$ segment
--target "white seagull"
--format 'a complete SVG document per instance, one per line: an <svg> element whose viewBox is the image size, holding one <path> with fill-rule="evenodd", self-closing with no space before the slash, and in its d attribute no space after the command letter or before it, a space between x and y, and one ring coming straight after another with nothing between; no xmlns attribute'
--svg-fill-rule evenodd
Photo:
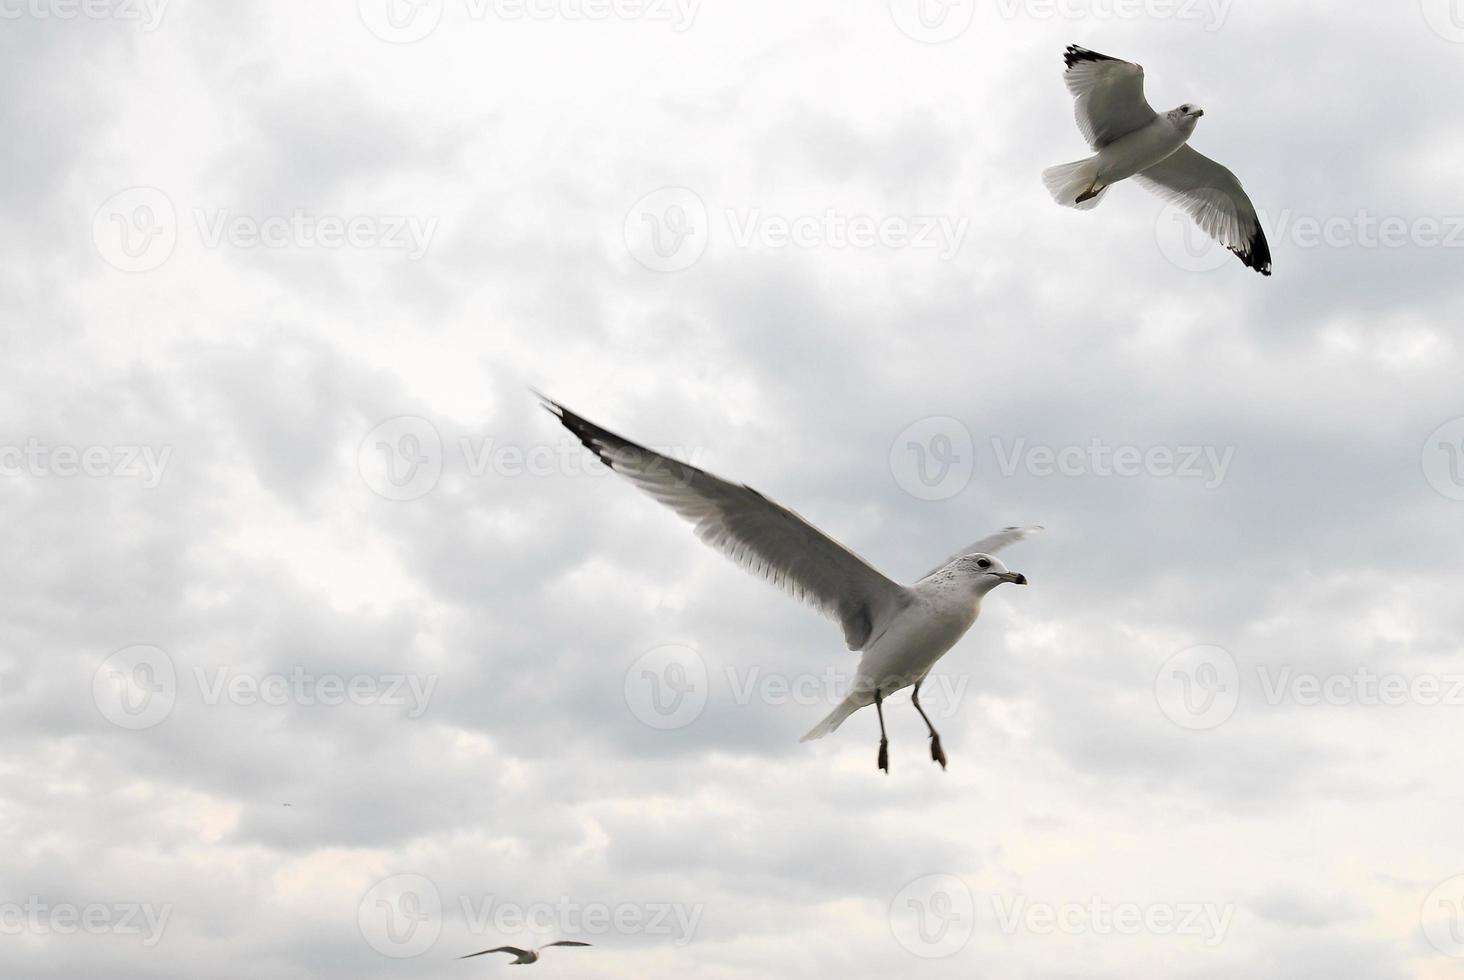
<svg viewBox="0 0 1464 980"><path fill-rule="evenodd" d="M913 684L912 702L929 729L931 757L945 769L947 762L938 734L918 702L919 687L933 666L975 624L983 596L1003 583L1028 584L1025 575L1009 570L991 554L1041 529L1036 527L1011 527L966 546L911 586L899 585L797 515L744 485L730 482L612 434L540 394L546 408L609 468L694 524L696 535L747 569L818 609L842 627L848 648L863 654L849 695L801 740L806 741L827 736L857 709L874 703L880 722L879 768L888 773L888 744L882 711L883 698Z"/></svg>
<svg viewBox="0 0 1464 980"><path fill-rule="evenodd" d="M1075 46L1066 48L1064 81L1076 101L1077 124L1096 155L1043 171L1043 182L1058 204L1083 210L1095 208L1110 185L1131 177L1186 212L1205 233L1237 255L1245 265L1267 276L1271 275L1271 253L1254 207L1233 172L1189 147L1188 141L1205 110L1188 102L1161 115L1151 108L1144 95L1144 71L1142 66Z"/></svg>
<svg viewBox="0 0 1464 980"><path fill-rule="evenodd" d="M542 950L552 947L584 947L592 945L586 942L564 940L555 942L533 949L526 949L510 946L504 946L468 954L459 958L469 958L494 953L502 952L511 954L515 957L509 965L531 964L537 962L540 958Z"/></svg>

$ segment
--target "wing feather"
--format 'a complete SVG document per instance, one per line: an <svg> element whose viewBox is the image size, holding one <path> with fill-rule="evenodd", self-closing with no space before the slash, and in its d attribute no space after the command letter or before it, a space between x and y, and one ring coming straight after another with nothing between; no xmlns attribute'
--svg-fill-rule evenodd
<svg viewBox="0 0 1464 980"><path fill-rule="evenodd" d="M655 452L597 426L542 395L545 406L608 467L693 524L696 535L747 570L811 605L842 626L849 649L861 650L887 619L909 603L909 592L797 515L747 486L731 483L690 465Z"/></svg>
<svg viewBox="0 0 1464 980"><path fill-rule="evenodd" d="M1155 193L1185 211L1205 233L1238 256L1244 264L1266 276L1271 275L1272 259L1268 243L1253 204L1232 171L1186 145L1160 163L1136 175L1135 179Z"/></svg>
<svg viewBox="0 0 1464 980"><path fill-rule="evenodd" d="M1043 531L1042 526L1009 526L1000 531L973 542L953 554L926 573L926 577L943 568L957 558L971 554L993 554L1015 543Z"/></svg>
<svg viewBox="0 0 1464 980"><path fill-rule="evenodd" d="M1099 150L1118 139L1152 122L1157 116L1144 95L1144 72L1142 66L1104 55L1071 44L1064 53L1066 68L1064 80L1069 91L1075 98L1075 115L1078 126L1092 149Z"/></svg>
<svg viewBox="0 0 1464 980"><path fill-rule="evenodd" d="M512 954L517 957L521 957L527 954L527 951L516 947L508 946L504 946L465 955L458 958L470 958L493 953L504 952Z"/></svg>

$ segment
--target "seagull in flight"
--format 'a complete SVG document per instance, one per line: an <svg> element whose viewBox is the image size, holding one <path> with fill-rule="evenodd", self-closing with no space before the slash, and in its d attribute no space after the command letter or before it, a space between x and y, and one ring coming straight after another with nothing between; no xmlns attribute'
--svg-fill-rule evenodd
<svg viewBox="0 0 1464 980"><path fill-rule="evenodd" d="M855 680L843 701L801 741L826 737L859 708L874 704L880 721L879 768L888 774L888 741L881 707L885 697L912 685L912 702L929 731L931 758L945 770L947 761L939 736L919 702L919 688L933 666L975 624L984 595L1003 584L1027 585L1026 576L1009 569L992 554L1040 530L1035 527L1010 527L960 549L910 587L898 584L796 514L747 486L722 479L637 444L596 425L541 394L543 405L609 468L693 524L696 535L748 570L809 604L840 625L848 648L862 654Z"/></svg>
<svg viewBox="0 0 1464 980"><path fill-rule="evenodd" d="M1158 115L1145 99L1143 67L1074 45L1066 48L1064 81L1076 101L1075 112L1079 129L1096 154L1086 159L1045 169L1042 180L1057 203L1082 210L1094 208L1111 185L1130 177L1187 213L1205 233L1239 257L1243 264L1266 276L1271 275L1271 252L1255 208L1233 172L1187 145L1204 110L1189 102Z"/></svg>
<svg viewBox="0 0 1464 980"><path fill-rule="evenodd" d="M468 954L459 958L465 959L488 954L501 952L511 954L515 957L509 965L531 964L538 961L543 950L552 947L585 947L593 945L586 942L563 940L558 941L533 949L526 949L510 946L504 946Z"/></svg>

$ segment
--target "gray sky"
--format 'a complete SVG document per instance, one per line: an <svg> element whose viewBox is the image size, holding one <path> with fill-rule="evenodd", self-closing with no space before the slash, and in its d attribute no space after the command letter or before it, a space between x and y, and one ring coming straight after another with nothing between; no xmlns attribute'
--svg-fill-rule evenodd
<svg viewBox="0 0 1464 980"><path fill-rule="evenodd" d="M910 0L792 5L764 0L337 0L321 4L18 0L1 4L0 209L4 342L0 694L0 943L7 976L455 978L501 971L503 958L454 959L487 946L578 938L597 948L550 950L535 975L592 978L930 977L1457 978L1464 932L1464 861L1459 855L1464 541L1464 354L1455 330L1464 294L1464 111L1456 97L1464 14L1444 0L1355 5L1247 0ZM681 521L604 472L533 402L532 384L605 426L757 487L907 582L963 543L1008 523L1048 526L1003 556L1033 584L999 591L926 687L952 766L940 773L905 695L889 706L892 773L875 771L876 719L862 711L827 741L799 745L855 666L836 628L697 544ZM1085 154L1060 73L1069 42L1144 63L1151 102L1207 108L1192 145L1236 170L1260 210L1276 260L1270 281L1202 243L1140 187L1120 186L1091 214L1053 206L1039 171Z"/></svg>

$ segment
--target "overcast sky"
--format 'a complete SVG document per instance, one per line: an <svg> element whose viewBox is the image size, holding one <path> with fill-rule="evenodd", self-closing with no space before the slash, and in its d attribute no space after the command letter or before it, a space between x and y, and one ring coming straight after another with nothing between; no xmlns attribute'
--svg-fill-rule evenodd
<svg viewBox="0 0 1464 980"><path fill-rule="evenodd" d="M1285 0L916 0L789 4L765 0L339 0L226 4L154 0L0 0L0 296L6 383L1 387L0 960L8 977L448 978L497 974L508 958L454 959L490 946L579 938L596 948L549 950L536 977L718 979L879 977L1446 978L1464 971L1464 748L1464 346L1464 104L1464 9L1445 0L1343 5ZM888 705L892 772L877 772L874 713L859 712L828 740L800 745L856 664L835 627L700 545L679 519L601 469L534 403L531 384L609 428L756 487L907 582L964 543L1009 523L1048 528L1002 555L1032 586L998 590L925 688L951 764L941 773L905 695ZM1060 74L1069 42L1143 63L1153 105L1206 107L1192 145L1234 169L1258 206L1276 261L1268 280L1203 242L1139 186L1119 186L1091 213L1055 207L1039 172L1086 154Z"/></svg>

